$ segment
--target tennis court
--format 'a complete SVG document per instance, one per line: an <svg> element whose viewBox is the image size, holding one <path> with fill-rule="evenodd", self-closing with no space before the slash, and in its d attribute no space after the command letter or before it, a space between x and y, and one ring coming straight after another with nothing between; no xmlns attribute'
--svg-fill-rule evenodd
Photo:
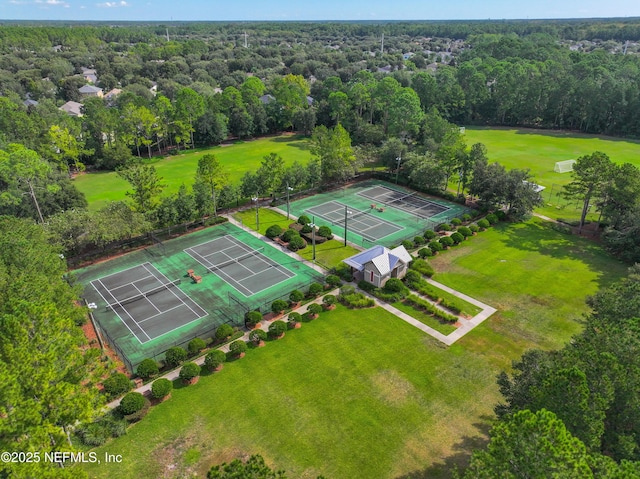
<svg viewBox="0 0 640 479"><path fill-rule="evenodd" d="M319 217L326 221L330 222L334 225L344 227L346 220L348 229L354 232L369 241L374 242L402 230L403 228L381 218L377 217L372 214L373 208L369 210L359 210L348 205L337 201L329 201L305 210L306 213L315 217Z"/></svg>
<svg viewBox="0 0 640 479"><path fill-rule="evenodd" d="M414 192L408 193L396 190L383 186L375 186L362 191L357 194L363 197L367 198L385 206L390 206L426 219L436 216L450 209L450 208L428 200L419 196Z"/></svg>
<svg viewBox="0 0 640 479"><path fill-rule="evenodd" d="M90 282L104 301L106 309L112 310L138 340L142 344L172 331L208 315L206 311L176 287L180 280L171 281L153 266L149 262L109 275Z"/></svg>
<svg viewBox="0 0 640 479"><path fill-rule="evenodd" d="M295 275L294 273L263 254L264 248L254 249L237 240L233 236L227 235L183 250L209 271L217 275L246 297L251 296L287 280Z"/></svg>

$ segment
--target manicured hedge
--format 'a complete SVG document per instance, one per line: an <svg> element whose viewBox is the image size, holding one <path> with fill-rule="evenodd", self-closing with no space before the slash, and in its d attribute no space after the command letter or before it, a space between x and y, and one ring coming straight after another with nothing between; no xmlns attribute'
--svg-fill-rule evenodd
<svg viewBox="0 0 640 479"><path fill-rule="evenodd" d="M268 238L273 239L281 235L283 231L281 226L277 225L272 225L266 230L265 234Z"/></svg>

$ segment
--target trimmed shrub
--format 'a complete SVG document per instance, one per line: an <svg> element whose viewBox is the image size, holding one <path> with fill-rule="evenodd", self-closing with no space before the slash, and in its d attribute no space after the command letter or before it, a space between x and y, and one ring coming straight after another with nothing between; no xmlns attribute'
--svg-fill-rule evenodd
<svg viewBox="0 0 640 479"><path fill-rule="evenodd" d="M318 229L317 234L322 237L330 239L332 236L332 230L327 226L320 226Z"/></svg>
<svg viewBox="0 0 640 479"><path fill-rule="evenodd" d="M467 222L471 220L472 218L473 217L469 214L466 213L462 215L462 220L463 222Z"/></svg>
<svg viewBox="0 0 640 479"><path fill-rule="evenodd" d="M342 281L339 276L335 275L328 275L325 280L328 285L334 288L342 285Z"/></svg>
<svg viewBox="0 0 640 479"><path fill-rule="evenodd" d="M340 288L340 294L342 295L346 295L355 293L355 287L351 285L345 285Z"/></svg>
<svg viewBox="0 0 640 479"><path fill-rule="evenodd" d="M466 238L472 236L472 232L470 228L465 226L461 226L457 229L457 233L459 233Z"/></svg>
<svg viewBox="0 0 640 479"><path fill-rule="evenodd" d="M330 295L325 295L322 300L323 304L326 306L330 306L334 305L337 301L337 297L334 295L332 295L328 294Z"/></svg>
<svg viewBox="0 0 640 479"><path fill-rule="evenodd" d="M477 222L477 226L483 230L489 227L490 226L490 222L486 219L482 219Z"/></svg>
<svg viewBox="0 0 640 479"><path fill-rule="evenodd" d="M358 288L359 288L367 292L372 293L376 288L376 286L364 280L360 280L358 283Z"/></svg>
<svg viewBox="0 0 640 479"><path fill-rule="evenodd" d="M428 247L435 253L442 251L444 249L442 244L437 240L433 240L428 243Z"/></svg>
<svg viewBox="0 0 640 479"><path fill-rule="evenodd" d="M309 217L305 215L302 215L298 218L297 222L298 224L303 225L309 224L311 221Z"/></svg>
<svg viewBox="0 0 640 479"><path fill-rule="evenodd" d="M403 240L401 243L401 244L405 249L409 250L414 248L415 246L412 240Z"/></svg>
<svg viewBox="0 0 640 479"><path fill-rule="evenodd" d="M340 263L336 268L336 274L344 281L349 282L353 280L353 274L352 276L351 268L347 265L343 263Z"/></svg>
<svg viewBox="0 0 640 479"><path fill-rule="evenodd" d="M120 410L123 415L130 415L142 410L145 404L144 396L140 393L136 392L129 392L124 396L120 402L119 407Z"/></svg>
<svg viewBox="0 0 640 479"><path fill-rule="evenodd" d="M268 331L269 335L273 338L277 338L283 335L287 330L287 326L285 322L283 321L275 321L269 325Z"/></svg>
<svg viewBox="0 0 640 479"><path fill-rule="evenodd" d="M473 224L468 227L471 232L473 233L477 233L479 230L480 229L478 225Z"/></svg>
<svg viewBox="0 0 640 479"><path fill-rule="evenodd" d="M454 218L452 219L451 220L451 225L456 226L456 227L461 225L462 224L462 220L458 218Z"/></svg>
<svg viewBox="0 0 640 479"><path fill-rule="evenodd" d="M427 247L425 247L418 250L418 255L420 258L424 258L433 256L433 253L431 249Z"/></svg>
<svg viewBox="0 0 640 479"><path fill-rule="evenodd" d="M176 367L186 360L187 356L186 350L177 346L175 346L168 349L165 354L165 362L168 367L172 368Z"/></svg>
<svg viewBox="0 0 640 479"><path fill-rule="evenodd" d="M425 276L431 277L435 272L433 268L429 263L424 260L420 259L415 259L417 260L412 261L410 268L416 271L421 274Z"/></svg>
<svg viewBox="0 0 640 479"><path fill-rule="evenodd" d="M498 222L498 217L495 215L497 214L488 214L485 219L492 225Z"/></svg>
<svg viewBox="0 0 640 479"><path fill-rule="evenodd" d="M374 306L375 303L373 299L365 296L361 293L354 293L347 294L341 294L337 299L348 307L357 309L360 308L365 308Z"/></svg>
<svg viewBox="0 0 640 479"><path fill-rule="evenodd" d="M289 299L291 303L298 303L304 299L304 295L301 291L297 290L293 290L289 295Z"/></svg>
<svg viewBox="0 0 640 479"><path fill-rule="evenodd" d="M437 235L437 233L431 230L426 230L423 235L425 239L426 240L428 241L434 239Z"/></svg>
<svg viewBox="0 0 640 479"><path fill-rule="evenodd" d="M275 314L279 314L281 313L288 308L288 303L285 301L281 299L277 299L272 303L271 307L271 311Z"/></svg>
<svg viewBox="0 0 640 479"><path fill-rule="evenodd" d="M200 338L193 338L188 344L187 349L189 353L190 356L194 356L196 355L201 351L206 348L206 344L204 340Z"/></svg>
<svg viewBox="0 0 640 479"><path fill-rule="evenodd" d="M300 232L306 234L307 234L312 232L312 228L310 225L306 224L301 228Z"/></svg>
<svg viewBox="0 0 640 479"><path fill-rule="evenodd" d="M226 324L222 324L216 329L215 336L216 340L221 341L225 340L232 335L233 335L233 329L230 325Z"/></svg>
<svg viewBox="0 0 640 479"><path fill-rule="evenodd" d="M288 242L288 249L295 252L301 249L304 249L307 245L306 241L300 236L296 236L292 236Z"/></svg>
<svg viewBox="0 0 640 479"><path fill-rule="evenodd" d="M265 234L268 238L273 239L281 235L283 231L281 226L277 225L272 225L266 230Z"/></svg>
<svg viewBox="0 0 640 479"><path fill-rule="evenodd" d="M448 224L444 223L442 224L441 224L436 227L436 231L451 231L451 226Z"/></svg>
<svg viewBox="0 0 640 479"><path fill-rule="evenodd" d="M416 246L420 246L425 244L425 240L424 237L420 236L415 236L413 240L414 245Z"/></svg>
<svg viewBox="0 0 640 479"><path fill-rule="evenodd" d="M498 221L505 221L507 217L506 213L502 210L499 210L495 212L496 218L497 216Z"/></svg>
<svg viewBox="0 0 640 479"><path fill-rule="evenodd" d="M159 368L157 362L151 358L147 358L142 361L136 368L136 373L140 378L144 379L148 379L158 374L159 372Z"/></svg>
<svg viewBox="0 0 640 479"><path fill-rule="evenodd" d="M398 293L402 292L406 290L406 287L399 278L391 278L384 284L383 290L390 293Z"/></svg>
<svg viewBox="0 0 640 479"><path fill-rule="evenodd" d="M245 323L246 327L251 328L255 327L258 323L262 320L263 316L260 311L250 311L245 314Z"/></svg>
<svg viewBox="0 0 640 479"><path fill-rule="evenodd" d="M414 269L409 269L406 274L404 279L407 285L411 286L412 284L421 282L423 279L421 273Z"/></svg>
<svg viewBox="0 0 640 479"><path fill-rule="evenodd" d="M217 349L211 351L207 353L205 357L204 364L208 369L212 371L214 370L224 363L226 359L226 354L222 351Z"/></svg>
<svg viewBox="0 0 640 479"><path fill-rule="evenodd" d="M439 241L444 248L449 247L453 245L454 244L454 240L449 236L444 236L439 239Z"/></svg>
<svg viewBox="0 0 640 479"><path fill-rule="evenodd" d="M289 229L282 233L281 238L284 242L290 242L293 237L298 237L300 236L298 231L291 229Z"/></svg>
<svg viewBox="0 0 640 479"><path fill-rule="evenodd" d="M201 370L200 366L193 362L189 362L184 364L179 373L179 378L184 381L189 381L200 375Z"/></svg>
<svg viewBox="0 0 640 479"><path fill-rule="evenodd" d="M456 245L464 241L465 237L460 233L456 231L457 232L452 233L450 237Z"/></svg>
<svg viewBox="0 0 640 479"><path fill-rule="evenodd" d="M301 313L293 312L288 315L288 321L291 323L297 323L301 321L302 317Z"/></svg>
<svg viewBox="0 0 640 479"><path fill-rule="evenodd" d="M321 313L323 310L322 306L321 305L316 303L313 303L308 306L307 311L314 315L317 314Z"/></svg>
<svg viewBox="0 0 640 479"><path fill-rule="evenodd" d="M309 287L308 292L308 296L314 298L321 294L322 293L324 289L322 285L320 283L314 282Z"/></svg>
<svg viewBox="0 0 640 479"><path fill-rule="evenodd" d="M111 375L110 377L103 381L103 388L106 394L111 398L119 396L129 391L133 388L133 384L130 380L125 374L117 372Z"/></svg>
<svg viewBox="0 0 640 479"><path fill-rule="evenodd" d="M235 356L238 357L245 353L247 349L247 346L245 342L241 340L237 340L237 341L232 342L229 347L229 351Z"/></svg>
<svg viewBox="0 0 640 479"><path fill-rule="evenodd" d="M260 329L256 329L249 334L249 340L255 344L257 345L261 342L267 339L267 334L264 330Z"/></svg>
<svg viewBox="0 0 640 479"><path fill-rule="evenodd" d="M165 397L172 391L173 387L173 383L169 380L165 378L160 378L152 383L151 388L151 396L156 399L160 399Z"/></svg>

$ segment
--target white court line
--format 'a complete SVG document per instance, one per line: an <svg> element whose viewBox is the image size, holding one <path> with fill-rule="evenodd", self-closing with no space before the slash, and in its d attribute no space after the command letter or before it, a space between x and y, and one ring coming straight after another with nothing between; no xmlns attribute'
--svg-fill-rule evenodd
<svg viewBox="0 0 640 479"><path fill-rule="evenodd" d="M209 261L190 248L183 250L199 263L203 265L210 272L218 276L229 284L235 289L246 297L250 296L254 293L239 283L222 269L217 268ZM245 294L240 288L246 290L250 294ZM206 263L210 264L208 267ZM202 259L198 259L199 256Z"/></svg>
<svg viewBox="0 0 640 479"><path fill-rule="evenodd" d="M194 311L189 304L188 304L173 291L173 289L166 286L171 281L159 271L158 272L166 281L167 282L162 282L167 290L173 294L180 302L188 307L198 318L202 317L206 315L199 314ZM145 266L150 263L145 263L141 265L151 274L158 279L156 275ZM199 308L205 313L207 312L198 305Z"/></svg>
<svg viewBox="0 0 640 479"><path fill-rule="evenodd" d="M117 290L122 288L129 287L135 283L136 282L144 280L153 276L147 275L135 280L116 287L115 288L111 288L110 291L112 294Z"/></svg>
<svg viewBox="0 0 640 479"><path fill-rule="evenodd" d="M134 284L136 283L132 283L132 285L142 296L139 298L142 299L144 298L150 305L159 312L161 311L156 307L154 303L149 300L148 297L144 296L144 293Z"/></svg>
<svg viewBox="0 0 640 479"><path fill-rule="evenodd" d="M293 275L289 277L295 276L295 274L280 264L264 255L262 251L260 251L254 256L267 265L266 269L260 271L264 271L270 268L275 267L281 267ZM239 244L237 239L233 237L230 237L230 241L231 240L239 246L246 246L240 242ZM251 251L257 251L255 248Z"/></svg>
<svg viewBox="0 0 640 479"><path fill-rule="evenodd" d="M187 305L183 302L183 303L177 305L171 308L167 309L163 311L159 311L158 313L151 316L142 320L138 323L139 325L147 321L155 318L164 314L172 311ZM198 319L200 318L195 318Z"/></svg>

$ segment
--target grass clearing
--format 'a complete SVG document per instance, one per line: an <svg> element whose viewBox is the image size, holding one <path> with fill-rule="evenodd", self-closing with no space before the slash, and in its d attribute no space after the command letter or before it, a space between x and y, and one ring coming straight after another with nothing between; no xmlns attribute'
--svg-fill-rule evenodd
<svg viewBox="0 0 640 479"><path fill-rule="evenodd" d="M423 287L424 289L435 297L443 299L447 303L457 307L464 316L472 317L481 312L482 308L474 305L434 285L426 283Z"/></svg>
<svg viewBox="0 0 640 479"><path fill-rule="evenodd" d="M581 205L577 209L575 201L570 203L556 196L563 186L571 181L571 173L554 173L555 162L574 159L598 151L605 152L616 164L631 163L640 168L640 141L636 141L610 137L596 136L560 131L548 131L523 129L466 127L465 139L468 146L481 142L487 147L489 161L502 163L507 169L518 168L529 168L539 184L546 187L542 194L546 206L537 209L539 213L555 218L574 219L579 218Z"/></svg>
<svg viewBox="0 0 640 479"><path fill-rule="evenodd" d="M183 183L190 187L193 183L199 159L206 154L215 154L227 173L231 183L238 183L246 171L254 171L258 169L264 157L272 152L280 155L289 167L295 160L305 165L311 159L307 138L293 135L281 135L248 141L243 141L228 145L193 150L183 151L167 158L142 160L146 163L154 165L159 176L163 178L166 185L163 195L174 194ZM122 200L126 198L125 192L130 188L127 182L119 177L115 172L96 172L80 175L73 180L76 187L86 196L90 210L95 211L106 205L108 201Z"/></svg>

